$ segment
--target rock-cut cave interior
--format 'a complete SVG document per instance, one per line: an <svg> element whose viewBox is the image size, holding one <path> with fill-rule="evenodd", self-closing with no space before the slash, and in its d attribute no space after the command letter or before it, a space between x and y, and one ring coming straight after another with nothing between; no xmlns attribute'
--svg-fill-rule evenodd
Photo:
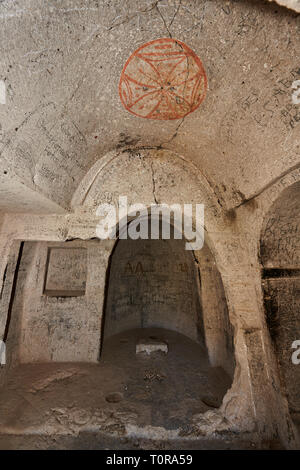
<svg viewBox="0 0 300 470"><path fill-rule="evenodd" d="M0 449L164 449L227 449L300 450L300 0L111 0L1 0L0 11Z"/></svg>

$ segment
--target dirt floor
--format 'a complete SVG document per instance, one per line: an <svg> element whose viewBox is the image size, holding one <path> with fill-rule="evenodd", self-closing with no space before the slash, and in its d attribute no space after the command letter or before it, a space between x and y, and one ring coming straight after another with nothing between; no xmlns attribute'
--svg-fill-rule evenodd
<svg viewBox="0 0 300 470"><path fill-rule="evenodd" d="M122 333L109 338L105 344L98 364L75 363L23 364L10 371L6 382L0 391L0 449L35 448L107 448L111 449L154 448L168 449L215 448L251 448L255 445L250 442L235 443L223 440L205 440L189 442L181 438L188 427L193 415L218 408L232 381L221 368L211 368L206 353L200 345L184 336L168 330L156 329L143 329ZM169 349L167 356L159 351L148 356L135 354L137 340L154 337L167 342Z"/></svg>

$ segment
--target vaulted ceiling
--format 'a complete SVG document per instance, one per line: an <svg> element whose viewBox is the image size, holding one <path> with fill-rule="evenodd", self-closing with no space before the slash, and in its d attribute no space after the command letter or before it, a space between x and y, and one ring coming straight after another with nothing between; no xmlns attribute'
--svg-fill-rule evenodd
<svg viewBox="0 0 300 470"><path fill-rule="evenodd" d="M13 0L1 0L0 5L0 79L6 83L6 103L0 105L0 211L59 212L69 209L72 195L89 168L111 150L132 147L161 147L173 150L192 161L206 177L220 202L227 209L237 206L300 165L300 106L292 102L293 82L300 79L300 14L267 1L255 0L131 0L125 2L121 0ZM182 119L158 121L136 117L124 108L119 97L118 86L121 72L128 57L145 42L164 37L172 37L187 44L202 60L208 79L208 90L205 99L198 109Z"/></svg>

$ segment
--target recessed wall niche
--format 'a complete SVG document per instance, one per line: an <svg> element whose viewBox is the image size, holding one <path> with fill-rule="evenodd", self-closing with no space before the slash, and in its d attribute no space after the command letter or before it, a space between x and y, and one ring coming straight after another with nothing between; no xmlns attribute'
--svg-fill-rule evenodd
<svg viewBox="0 0 300 470"><path fill-rule="evenodd" d="M52 247L48 249L44 289L44 294L48 296L57 297L72 297L85 295L87 272L87 252L85 248L74 248Z"/></svg>
<svg viewBox="0 0 300 470"><path fill-rule="evenodd" d="M101 320L106 266L103 262L103 251L98 240L81 240L76 239L66 242L47 242L43 241L33 242L25 241L21 255L17 246L11 259L6 283L12 283L13 269L18 258L17 274L15 278L14 300L11 302L0 298L0 312L11 309L10 315L11 319L9 326L6 345L7 356L11 364L38 362L97 362L99 357ZM81 293L86 295L75 295Z"/></svg>

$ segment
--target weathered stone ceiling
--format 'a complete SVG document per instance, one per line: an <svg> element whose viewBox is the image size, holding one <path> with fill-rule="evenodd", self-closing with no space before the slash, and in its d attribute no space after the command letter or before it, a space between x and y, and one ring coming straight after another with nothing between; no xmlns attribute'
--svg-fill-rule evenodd
<svg viewBox="0 0 300 470"><path fill-rule="evenodd" d="M244 199L252 196L299 164L300 106L292 103L292 82L300 78L300 15L276 4L257 0L198 0L128 0L66 0L62 1L22 0L1 0L0 5L0 78L6 82L6 105L0 104L0 196L0 210L54 210L57 205L68 209L73 192L91 165L112 149L133 146L162 146L180 153L194 162L206 176L220 201L227 208L240 204ZM191 47L201 59L206 70L209 87L206 98L197 110L183 119L171 121L155 121L136 117L125 110L119 99L118 84L122 69L129 55L140 45L154 39L169 36L181 40ZM41 199L33 194L44 195Z"/></svg>

